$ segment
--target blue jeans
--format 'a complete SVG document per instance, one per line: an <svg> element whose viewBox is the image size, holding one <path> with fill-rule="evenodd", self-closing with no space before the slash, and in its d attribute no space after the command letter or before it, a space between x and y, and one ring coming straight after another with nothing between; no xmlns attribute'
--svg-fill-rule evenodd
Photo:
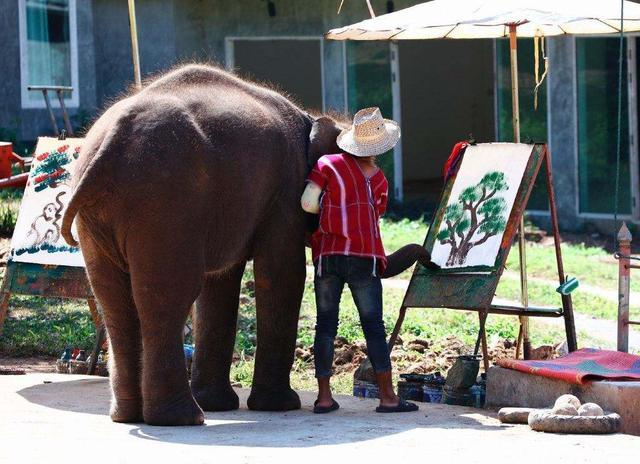
<svg viewBox="0 0 640 464"><path fill-rule="evenodd" d="M376 374L391 370L390 358L382 316L382 287L380 278L373 275L373 259L340 255L331 255L318 258L322 260L320 276L317 271L314 280L317 311L317 320L314 345L315 378L331 377L334 352L334 340L338 330L339 306L344 284L348 284L358 311L367 346L368 355Z"/></svg>

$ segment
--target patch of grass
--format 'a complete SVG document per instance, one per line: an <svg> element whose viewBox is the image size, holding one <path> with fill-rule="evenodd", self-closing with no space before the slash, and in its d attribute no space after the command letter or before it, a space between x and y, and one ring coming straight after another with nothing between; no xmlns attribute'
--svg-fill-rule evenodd
<svg viewBox="0 0 640 464"><path fill-rule="evenodd" d="M398 221L391 221L382 217L380 224L381 233L387 254L391 253L405 245L413 243L423 244L428 230L428 224L421 221L411 221L407 219L403 219Z"/></svg>
<svg viewBox="0 0 640 464"><path fill-rule="evenodd" d="M574 245L562 244L561 248L565 273L578 278L581 283L612 290L617 290L618 282L618 263L608 252L600 248L587 246L580 244ZM527 269L529 276L548 279L556 282L558 277L556 267L554 246L542 246L538 244L528 243L527 250ZM517 249L514 245L509 255L506 268L517 272L519 268L519 258ZM631 284L633 291L640 291L640 279L632 279Z"/></svg>
<svg viewBox="0 0 640 464"><path fill-rule="evenodd" d="M572 295L574 310L579 313L588 315L603 319L613 320L617 320L617 303L598 295L595 295L586 291L582 291L578 288ZM560 296L555 290L555 286L544 283L529 280L528 285L529 303L534 306L551 307L561 307L561 302ZM520 280L506 275L502 277L496 292L498 297L516 301L520 301Z"/></svg>
<svg viewBox="0 0 640 464"><path fill-rule="evenodd" d="M10 316L5 321L2 335L0 339L0 352L6 355L15 357L41 355L58 356L65 347L75 347L88 350L92 348L95 338L95 331L89 311L86 306L67 300L47 299L15 296L10 301L11 308Z"/></svg>

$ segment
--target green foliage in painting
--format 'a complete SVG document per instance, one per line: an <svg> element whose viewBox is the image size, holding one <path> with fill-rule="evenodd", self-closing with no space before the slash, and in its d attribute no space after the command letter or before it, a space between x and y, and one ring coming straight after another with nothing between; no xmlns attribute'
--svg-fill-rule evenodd
<svg viewBox="0 0 640 464"><path fill-rule="evenodd" d="M507 206L504 198L495 195L508 189L504 173L499 171L493 171L486 174L477 185L467 187L460 194L457 201L448 205L445 211L443 219L445 226L437 233L437 239L442 245L449 244L451 249L447 262L447 266L464 265L470 250L474 247L482 245L491 237L503 231L506 227L506 216Z"/></svg>

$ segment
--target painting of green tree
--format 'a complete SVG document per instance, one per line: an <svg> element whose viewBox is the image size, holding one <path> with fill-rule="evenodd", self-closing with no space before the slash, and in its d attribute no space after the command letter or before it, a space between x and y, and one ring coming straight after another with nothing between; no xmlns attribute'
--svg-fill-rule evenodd
<svg viewBox="0 0 640 464"><path fill-rule="evenodd" d="M499 194L509 189L504 173L499 171L492 171L483 176L478 184L467 187L460 193L457 201L449 204L445 210L443 219L444 225L437 235L437 240L443 245L450 245L451 247L446 266L463 266L471 249L482 245L491 237L504 231L507 223L507 203Z"/></svg>

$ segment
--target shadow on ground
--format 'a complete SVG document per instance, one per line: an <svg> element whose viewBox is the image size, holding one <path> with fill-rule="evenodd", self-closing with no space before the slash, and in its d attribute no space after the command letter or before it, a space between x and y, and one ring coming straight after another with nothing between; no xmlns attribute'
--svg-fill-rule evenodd
<svg viewBox="0 0 640 464"><path fill-rule="evenodd" d="M503 429L498 422L487 413L476 409L438 405L422 404L419 412L400 414L378 414L374 412L377 401L344 396L337 397L342 409L328 415L314 415L310 409L315 395L311 392L300 392L303 408L297 411L279 412L255 412L246 409L247 390L238 390L242 408L231 412L206 413L206 425L193 427L161 427L142 424L114 424L114 427L129 428L129 435L145 440L192 445L239 446L260 447L305 447L360 442L427 428L450 429L470 429L496 431ZM28 401L45 407L75 413L90 414L107 416L110 398L108 379L87 379L83 379L40 384L22 389L17 393Z"/></svg>

